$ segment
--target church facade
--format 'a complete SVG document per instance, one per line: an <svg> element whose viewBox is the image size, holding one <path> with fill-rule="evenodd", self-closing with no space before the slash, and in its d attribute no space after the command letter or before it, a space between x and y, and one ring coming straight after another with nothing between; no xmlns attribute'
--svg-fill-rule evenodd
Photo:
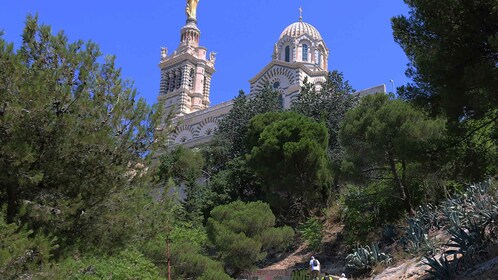
<svg viewBox="0 0 498 280"><path fill-rule="evenodd" d="M171 112L174 117L172 121L174 128L169 140L168 146L183 145L187 147L194 147L209 143L221 119L229 112L233 105L231 100L214 106L210 105L210 82L215 71L216 53L212 52L208 53L206 48L199 45L200 39L200 33L195 16L198 1L189 0L187 4L187 24L181 28L180 44L170 56L166 48L161 48L161 59L159 66L161 72L160 89L158 100L163 102L167 112ZM293 101L297 99L301 88L305 80L314 83L325 81L328 71L328 64L329 50L317 29L309 23L304 22L301 15L299 20L291 24L284 29L274 47L271 61L249 81L251 94L261 91L265 85L269 84L281 93L284 108L290 108ZM385 84L359 92L359 94L367 94L377 92L385 92Z"/></svg>

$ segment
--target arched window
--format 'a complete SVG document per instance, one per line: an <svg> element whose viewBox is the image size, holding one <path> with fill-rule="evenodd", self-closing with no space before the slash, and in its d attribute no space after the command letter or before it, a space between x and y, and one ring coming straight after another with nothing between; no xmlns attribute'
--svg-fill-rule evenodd
<svg viewBox="0 0 498 280"><path fill-rule="evenodd" d="M315 57L316 61L316 65L319 65L317 66L322 67L322 55L321 51L317 50L314 52L316 52L316 56Z"/></svg>
<svg viewBox="0 0 498 280"><path fill-rule="evenodd" d="M290 62L290 46L286 46L285 49L285 60L286 62Z"/></svg>
<svg viewBox="0 0 498 280"><path fill-rule="evenodd" d="M308 61L308 46L307 44L303 44L302 47L302 60L304 61Z"/></svg>

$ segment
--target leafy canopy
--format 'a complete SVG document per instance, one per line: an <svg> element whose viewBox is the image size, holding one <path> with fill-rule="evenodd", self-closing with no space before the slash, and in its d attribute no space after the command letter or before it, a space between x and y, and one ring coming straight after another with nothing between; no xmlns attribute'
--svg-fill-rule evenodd
<svg viewBox="0 0 498 280"><path fill-rule="evenodd" d="M284 211L281 213L289 213L290 205L296 203L292 208L297 211L310 210L319 203L327 199L331 181L328 158L326 152L329 138L325 124L316 122L309 118L294 112L276 112L257 115L250 121L247 139L247 150L251 152L246 156L249 166L254 170L267 194L274 196L278 200L270 203L275 211L278 209ZM307 213L299 213L299 217Z"/></svg>
<svg viewBox="0 0 498 280"><path fill-rule="evenodd" d="M445 135L445 122L440 119L433 120L429 118L421 111L414 108L404 101L397 99L391 99L385 94L379 93L363 97L357 107L348 112L341 128L340 135L341 144L346 148L348 160L360 175L367 179L384 178L391 180L398 190L398 194L405 205L405 209L409 212L413 211L412 201L413 189L409 188L426 176L429 170L423 166L430 158L431 152L437 149L439 143ZM347 163L342 167L348 167Z"/></svg>
<svg viewBox="0 0 498 280"><path fill-rule="evenodd" d="M115 66L114 57L107 57L103 60L97 45L91 42L69 42L63 32L53 35L50 27L38 24L37 17L28 16L22 38L22 45L15 51L13 45L0 38L0 129L0 205L7 207L7 223L25 221L31 229L42 228L45 232L63 236L60 240L75 241L86 220L81 216L103 203L109 195L148 179L145 172L147 157L152 154L154 145L161 142L161 135L154 133L162 113L146 104L145 100L139 99L132 83L122 80L120 70Z"/></svg>
<svg viewBox="0 0 498 280"><path fill-rule="evenodd" d="M410 61L409 68L406 73L415 82L400 90L402 97L411 100L436 114L445 114L451 121L458 121L462 118L480 118L489 111L498 107L498 70L497 66L498 58L498 2L494 0L477 0L473 1L461 0L435 1L415 0L404 0L410 9L409 16L400 16L392 18L392 25L395 39L404 50Z"/></svg>

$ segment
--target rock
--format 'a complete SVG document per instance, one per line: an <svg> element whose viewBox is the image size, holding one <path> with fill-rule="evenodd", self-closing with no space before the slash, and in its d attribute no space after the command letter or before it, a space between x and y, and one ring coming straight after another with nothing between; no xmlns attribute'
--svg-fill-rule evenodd
<svg viewBox="0 0 498 280"><path fill-rule="evenodd" d="M425 271L430 268L425 264L424 264L422 260L413 259L405 262L395 267L388 268L374 278L374 280L379 280L398 279L409 280L422 279L426 278L429 274Z"/></svg>

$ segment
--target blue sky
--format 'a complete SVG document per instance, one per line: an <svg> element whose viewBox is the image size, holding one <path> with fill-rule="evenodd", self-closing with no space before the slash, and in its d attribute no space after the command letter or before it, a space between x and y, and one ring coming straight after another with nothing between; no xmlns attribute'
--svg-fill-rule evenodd
<svg viewBox="0 0 498 280"><path fill-rule="evenodd" d="M274 44L285 27L299 19L298 7L302 6L304 20L318 29L330 50L329 69L342 71L356 91L383 83L391 90L390 78L394 80L397 87L408 82L404 74L408 61L401 48L393 41L390 17L408 13L408 9L402 0L206 0L200 0L197 14L199 27L201 31L201 45L217 52L216 71L213 77L211 91L212 105L231 99L242 89L248 93L249 87L248 80L255 76L271 59ZM71 41L79 39L90 40L98 43L103 53L116 55L124 77L135 81L135 86L148 103L156 103L159 86L159 69L160 47L165 45L171 52L178 46L180 29L185 23L185 0L116 1L110 0L89 0L81 2L50 0L0 0L0 29L5 30L4 38L18 46L22 43L20 37L27 13L38 14L41 22L52 26L53 33L63 29Z"/></svg>

